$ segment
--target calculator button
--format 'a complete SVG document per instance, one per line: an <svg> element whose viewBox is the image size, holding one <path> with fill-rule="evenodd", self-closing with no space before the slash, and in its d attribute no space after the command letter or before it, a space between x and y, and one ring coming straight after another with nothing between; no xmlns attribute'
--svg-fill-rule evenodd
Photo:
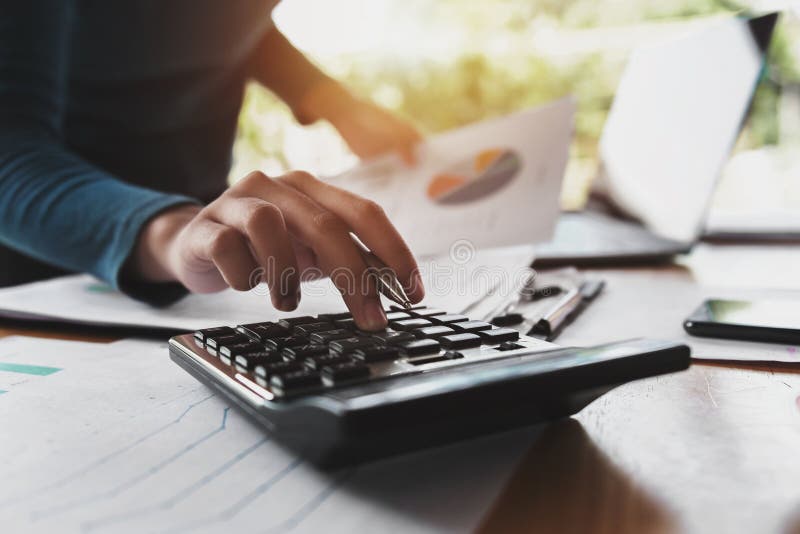
<svg viewBox="0 0 800 534"><path fill-rule="evenodd" d="M231 365L235 357L239 354L244 354L250 352L264 351L264 347L262 345L249 341L251 342L228 345L224 345L218 348L217 353L221 361L222 361L226 364Z"/></svg>
<svg viewBox="0 0 800 534"><path fill-rule="evenodd" d="M322 369L322 377L327 381L334 383L338 383L351 380L368 377L370 373L369 367L363 363L351 362L327 366Z"/></svg>
<svg viewBox="0 0 800 534"><path fill-rule="evenodd" d="M442 336L453 334L456 333L454 329L447 326L441 325L419 328L413 332L417 337L424 338L438 338Z"/></svg>
<svg viewBox="0 0 800 534"><path fill-rule="evenodd" d="M234 334L235 332L232 328L228 327L217 327L213 328L205 329L194 332L194 338L203 343L204 343L207 338L212 337L219 337Z"/></svg>
<svg viewBox="0 0 800 534"><path fill-rule="evenodd" d="M271 377L269 383L272 388L275 388L284 393L305 389L321 385L320 372L306 368L301 370L293 371L282 374L278 374Z"/></svg>
<svg viewBox="0 0 800 534"><path fill-rule="evenodd" d="M237 330L258 341L263 342L267 339L278 337L284 337L289 335L289 329L275 323L269 322L262 323L256 323L241 325L237 327Z"/></svg>
<svg viewBox="0 0 800 534"><path fill-rule="evenodd" d="M387 320L390 322L411 318L411 314L401 311L394 311L390 312L387 312L386 315Z"/></svg>
<svg viewBox="0 0 800 534"><path fill-rule="evenodd" d="M331 353L335 353L346 354L358 349L376 346L377 341L371 338L363 337L353 337L334 341L328 345Z"/></svg>
<svg viewBox="0 0 800 534"><path fill-rule="evenodd" d="M332 341L353 337L353 333L346 329L336 329L327 331L314 333L309 336L309 340L313 343L318 344L326 344Z"/></svg>
<svg viewBox="0 0 800 534"><path fill-rule="evenodd" d="M298 335L309 335L315 332L329 331L330 330L335 329L335 327L332 323L326 322L318 322L314 323L304 324L298 326L293 329L293 334Z"/></svg>
<svg viewBox="0 0 800 534"><path fill-rule="evenodd" d="M392 322L392 328L403 331L408 331L433 325L432 324L431 321L421 318L414 318L398 321Z"/></svg>
<svg viewBox="0 0 800 534"><path fill-rule="evenodd" d="M308 345L302 345L294 347L288 347L283 349L280 354L286 360L303 360L306 358L317 355L326 354L329 348L325 345L316 345L310 344Z"/></svg>
<svg viewBox="0 0 800 534"><path fill-rule="evenodd" d="M492 324L482 321L469 321L465 322L453 323L453 328L461 332L472 333L478 333L482 331L488 330L492 328Z"/></svg>
<svg viewBox="0 0 800 534"><path fill-rule="evenodd" d="M484 343L495 343L512 342L519 339L519 331L509 328L495 328L491 330L485 330L478 333L482 339Z"/></svg>
<svg viewBox="0 0 800 534"><path fill-rule="evenodd" d="M447 314L433 317L430 319L438 323L447 324L463 322L469 321L469 317L463 315L457 314Z"/></svg>
<svg viewBox="0 0 800 534"><path fill-rule="evenodd" d="M257 378L264 379L258 383L265 387L273 376L303 369L303 363L296 361L279 361L281 362L261 364L256 366L254 372Z"/></svg>
<svg viewBox="0 0 800 534"><path fill-rule="evenodd" d="M292 328L303 324L307 324L319 322L318 318L311 316L297 316L299 317L285 318L279 320L278 324L287 328Z"/></svg>
<svg viewBox="0 0 800 534"><path fill-rule="evenodd" d="M351 337L358 337L373 338L374 335L379 334L383 334L387 333L387 330L371 331L356 329L351 332Z"/></svg>
<svg viewBox="0 0 800 534"><path fill-rule="evenodd" d="M402 311L406 312L420 310L427 308L423 305L418 305L407 308L402 306L396 305L390 305L390 310L397 311Z"/></svg>
<svg viewBox="0 0 800 534"><path fill-rule="evenodd" d="M461 352L449 350L450 351L446 351L443 355L444 358L449 360L458 359L464 358L464 356Z"/></svg>
<svg viewBox="0 0 800 534"><path fill-rule="evenodd" d="M278 350L289 347L304 345L308 343L308 338L305 336L290 336L286 337L269 339L265 341L265 347L269 349Z"/></svg>
<svg viewBox="0 0 800 534"><path fill-rule="evenodd" d="M353 352L352 355L354 359L367 363L373 363L377 362L397 359L401 353L396 346L381 346L369 348L359 349Z"/></svg>
<svg viewBox="0 0 800 534"><path fill-rule="evenodd" d="M523 315L518 313L511 313L507 314L494 317L491 321L491 323L496 326L502 327L513 326L520 324L525 320Z"/></svg>
<svg viewBox="0 0 800 534"><path fill-rule="evenodd" d="M302 362L305 366L311 369L319 370L323 367L329 365L343 363L351 361L350 356L338 354L329 354L325 354L307 358Z"/></svg>
<svg viewBox="0 0 800 534"><path fill-rule="evenodd" d="M411 357L439 352L440 344L438 341L430 339L421 339L408 342L399 345L399 350L406 356Z"/></svg>
<svg viewBox="0 0 800 534"><path fill-rule="evenodd" d="M227 335L212 337L207 337L205 341L207 347L217 350L222 346L231 344L244 343L249 342L250 338L240 333L236 333L234 330L234 333Z"/></svg>
<svg viewBox="0 0 800 534"><path fill-rule="evenodd" d="M316 317L320 321L325 321L330 322L343 319L350 318L352 317L352 314L348 312L341 312L343 313L320 314Z"/></svg>
<svg viewBox="0 0 800 534"><path fill-rule="evenodd" d="M508 351L525 348L523 346L523 345L518 344L511 341L507 341L507 342L502 343L495 349L502 351Z"/></svg>
<svg viewBox="0 0 800 534"><path fill-rule="evenodd" d="M415 340L417 338L410 332L396 332L393 331L389 332L384 332L374 333L372 337L380 343L387 345L395 345L406 342Z"/></svg>
<svg viewBox="0 0 800 534"><path fill-rule="evenodd" d="M336 328L345 329L352 329L356 328L355 320L351 317L333 321Z"/></svg>
<svg viewBox="0 0 800 534"><path fill-rule="evenodd" d="M469 333L459 333L439 338L440 343L446 348L451 350L467 348L479 346L481 343L481 339L478 335Z"/></svg>
<svg viewBox="0 0 800 534"><path fill-rule="evenodd" d="M252 352L263 351L264 349L263 345L250 341L244 343L228 344L222 346L217 349L220 356L225 356L231 359L235 358L236 355Z"/></svg>
<svg viewBox="0 0 800 534"><path fill-rule="evenodd" d="M435 316L445 315L447 312L443 310L432 308L423 308L425 309L412 310L410 314L416 317L427 318Z"/></svg>
<svg viewBox="0 0 800 534"><path fill-rule="evenodd" d="M244 369L249 372L252 372L258 365L262 365L281 362L282 358L277 352L271 351L264 351L238 355L237 355L234 360L235 365Z"/></svg>

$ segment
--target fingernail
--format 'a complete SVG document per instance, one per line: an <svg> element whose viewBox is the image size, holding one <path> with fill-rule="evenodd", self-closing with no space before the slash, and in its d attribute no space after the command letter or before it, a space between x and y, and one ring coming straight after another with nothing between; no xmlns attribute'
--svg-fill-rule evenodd
<svg viewBox="0 0 800 534"><path fill-rule="evenodd" d="M280 301L280 306L279 306L282 311L291 311L297 308L299 299L298 297L283 297Z"/></svg>
<svg viewBox="0 0 800 534"><path fill-rule="evenodd" d="M365 304L363 315L364 317L365 328L369 330L379 330L385 328L387 324L387 320L382 307L379 301L370 301Z"/></svg>

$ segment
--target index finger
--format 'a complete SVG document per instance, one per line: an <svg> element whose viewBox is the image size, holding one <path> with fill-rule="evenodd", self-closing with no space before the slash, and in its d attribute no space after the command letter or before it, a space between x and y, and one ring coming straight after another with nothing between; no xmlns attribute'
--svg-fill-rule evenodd
<svg viewBox="0 0 800 534"><path fill-rule="evenodd" d="M339 216L356 234L362 242L385 263L394 270L412 302L419 302L424 296L424 290L416 261L408 246L382 209L377 203L321 181L307 173L301 172L293 172L281 179L284 183L298 190L314 200L326 209Z"/></svg>

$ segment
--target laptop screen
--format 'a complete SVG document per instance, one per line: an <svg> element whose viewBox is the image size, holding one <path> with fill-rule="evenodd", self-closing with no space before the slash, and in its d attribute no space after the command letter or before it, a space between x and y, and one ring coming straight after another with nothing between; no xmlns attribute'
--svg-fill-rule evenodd
<svg viewBox="0 0 800 534"><path fill-rule="evenodd" d="M600 141L600 152L604 173L602 180L612 201L620 208L638 219L654 234L684 242L694 241L699 235L714 186L740 130L762 68L765 53L777 16L773 14L753 19L734 18L714 22L672 40L638 49L633 53L623 74Z"/></svg>

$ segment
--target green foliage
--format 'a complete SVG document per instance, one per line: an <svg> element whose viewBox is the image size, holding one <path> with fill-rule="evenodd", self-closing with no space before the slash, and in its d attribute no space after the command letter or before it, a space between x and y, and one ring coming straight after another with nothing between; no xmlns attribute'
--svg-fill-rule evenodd
<svg viewBox="0 0 800 534"><path fill-rule="evenodd" d="M542 25L574 33L597 27L624 28L651 21L673 21L697 16L742 12L742 6L719 0L663 0L598 2L586 0L496 0L477 2L458 0L408 0L408 9L424 5L434 19L425 22L431 27L445 23L463 28L478 46L449 59L419 59L412 62L366 53L337 58L322 65L339 71L340 78L355 91L411 119L425 132L434 133L542 103L567 94L576 95L579 104L574 155L585 160L593 159L600 133L624 62L601 52L603 43L598 43L598 51L564 59L555 49L553 56L536 52L527 45ZM757 91L748 128L741 142L747 147L779 142L778 108L781 83L800 83L800 70L792 51L799 30L781 22L772 46L764 82ZM283 164L283 128L292 119L286 108L266 92L250 90L247 96L241 124L239 153L250 151ZM505 38L513 45L503 53L483 51L479 45L499 36Z"/></svg>

